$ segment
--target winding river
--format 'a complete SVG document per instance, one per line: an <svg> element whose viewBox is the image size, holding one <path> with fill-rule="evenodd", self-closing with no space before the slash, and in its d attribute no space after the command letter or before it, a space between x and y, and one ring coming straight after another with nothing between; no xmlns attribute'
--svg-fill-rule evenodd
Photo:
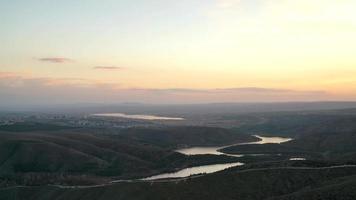
<svg viewBox="0 0 356 200"><path fill-rule="evenodd" d="M271 143L278 144L292 140L291 138L275 137L264 137L256 135L253 135L261 140L255 142L239 143L230 145L213 147L196 147L186 148L175 150L178 152L187 155L200 155L205 154L220 155L239 156L241 157L243 155L236 155L226 154L219 151L221 149L226 148L232 146L240 145L253 144L264 144Z"/></svg>
<svg viewBox="0 0 356 200"><path fill-rule="evenodd" d="M144 181L163 179L172 178L179 178L191 176L193 175L207 173L205 174L212 173L226 169L232 167L239 166L243 165L243 163L237 162L234 163L218 164L199 166L197 167L186 168L176 172L170 173L166 173L153 176L146 178L140 179Z"/></svg>
<svg viewBox="0 0 356 200"><path fill-rule="evenodd" d="M244 164L240 162L236 162L232 163L217 164L200 166L187 168L171 173L167 173L156 175L149 177L141 179L141 180L146 181L162 179L173 178L181 178L199 174L205 174L212 173L226 169L231 167L240 166ZM175 151L187 155L200 155L204 154L221 155L225 155L239 157L245 156L243 155L226 154L218 150L231 146L239 145L254 144L262 144L273 143L278 144L292 140L291 138L275 137L264 137L256 135L254 136L260 139L260 140L256 142L240 143L225 146L213 147L199 147L183 148Z"/></svg>

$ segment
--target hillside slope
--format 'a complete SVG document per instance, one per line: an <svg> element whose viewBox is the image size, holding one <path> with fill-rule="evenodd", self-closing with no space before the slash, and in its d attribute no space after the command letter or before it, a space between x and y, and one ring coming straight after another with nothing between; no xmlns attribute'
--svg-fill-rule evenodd
<svg viewBox="0 0 356 200"><path fill-rule="evenodd" d="M0 132L0 182L15 182L22 185L41 185L51 183L59 183L71 184L75 182L82 184L93 184L109 180L101 180L115 177L116 179L139 178L168 171L172 171L189 166L225 162L234 162L237 158L222 156L187 156L173 151L175 146L192 144L211 145L218 143L237 141L241 142L254 140L254 137L230 133L223 129L213 134L216 129L202 128L171 128L158 130L144 129L131 129L109 133L104 130L71 130L49 131L15 132ZM199 139L201 137L206 139Z"/></svg>
<svg viewBox="0 0 356 200"><path fill-rule="evenodd" d="M312 191L323 190L323 188L328 187L329 196L334 198L322 198L327 199L344 200L343 196L338 196L338 194L347 194L351 197L356 198L356 192L342 193L349 191L355 187L355 183L356 167L342 167L336 168L332 167L318 168L305 167L301 168L295 167L279 167L275 168L267 168L244 170L237 168L230 169L222 172L205 176L183 180L160 182L145 182L123 183L105 186L101 186L92 188L61 188L52 186L34 187L5 188L0 190L0 199L36 200L39 199L45 200L49 199L54 200L74 200L78 199L95 200L122 200L126 199L135 200L162 200L166 199L175 200L184 200L186 199L195 200L203 199L208 200L212 199L227 200L237 199L242 200L260 200L272 198L289 199L302 199L294 195L297 192L302 192L301 195L306 195ZM337 190L343 185L344 190ZM347 181L353 184L345 184Z"/></svg>

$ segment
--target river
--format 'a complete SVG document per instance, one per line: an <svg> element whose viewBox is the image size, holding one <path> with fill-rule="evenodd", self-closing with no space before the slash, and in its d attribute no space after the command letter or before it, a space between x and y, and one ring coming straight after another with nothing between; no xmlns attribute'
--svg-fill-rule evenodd
<svg viewBox="0 0 356 200"><path fill-rule="evenodd" d="M149 177L141 179L141 180L145 181L162 179L173 178L181 178L199 174L205 174L212 173L226 169L231 167L240 166L244 164L240 162L236 162L232 163L217 164L200 166L187 168L171 173L167 173L156 175ZM175 150L178 152L187 155L199 155L203 154L222 155L235 156L240 157L244 155L240 155L226 154L221 152L218 150L231 146L239 145L256 144L262 144L273 143L278 144L292 140L291 138L275 137L264 137L256 135L254 136L260 139L258 142L239 143L231 145L215 147L194 147Z"/></svg>
<svg viewBox="0 0 356 200"><path fill-rule="evenodd" d="M292 140L291 138L275 137L266 137L255 135L254 136L260 139L259 141L255 142L239 143L230 145L213 147L196 147L186 148L175 150L178 152L187 155L200 155L205 154L220 155L239 156L237 155L226 154L219 151L221 149L226 148L232 146L240 145L253 144L264 144L271 143L278 144Z"/></svg>

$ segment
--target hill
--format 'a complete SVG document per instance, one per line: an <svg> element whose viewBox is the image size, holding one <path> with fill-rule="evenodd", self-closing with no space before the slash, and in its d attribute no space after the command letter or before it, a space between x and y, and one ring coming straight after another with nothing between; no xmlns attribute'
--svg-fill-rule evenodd
<svg viewBox="0 0 356 200"><path fill-rule="evenodd" d="M197 128L161 128L156 130L146 129L130 129L113 132L104 130L82 129L51 131L13 132L0 132L0 179L3 184L40 185L52 183L71 184L97 184L103 182L107 182L111 179L122 179L144 177L159 173L173 171L186 167L198 165L231 162L235 162L237 158L225 156L204 155L198 156L188 156L172 151L176 146L193 144L202 145L212 145L218 143L242 142L256 139L254 137L230 133L223 129Z"/></svg>
<svg viewBox="0 0 356 200"><path fill-rule="evenodd" d="M212 199L229 200L233 199L246 200L281 199L307 199L310 197L321 197L326 200L330 199L339 200L352 199L356 197L355 188L356 178L356 167L352 166L315 168L315 166L295 166L291 163L287 166L273 167L269 166L256 169L233 168L221 172L200 177L181 180L169 181L145 182L120 183L116 184L89 188L62 188L53 186L31 187L23 187L7 188L1 189L0 195L0 199L20 199L33 200L37 199L66 200L84 199L91 200L118 200L122 199L139 200L159 200L167 199L178 200L189 199L193 200L204 199L208 200ZM321 192L327 190L326 194ZM312 193L315 191L320 191L317 193Z"/></svg>

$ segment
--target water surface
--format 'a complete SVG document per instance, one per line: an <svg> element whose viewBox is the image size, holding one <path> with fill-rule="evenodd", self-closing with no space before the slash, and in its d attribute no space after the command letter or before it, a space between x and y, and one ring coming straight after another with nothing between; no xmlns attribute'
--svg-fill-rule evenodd
<svg viewBox="0 0 356 200"><path fill-rule="evenodd" d="M240 157L243 155L237 155L227 154L220 152L219 151L219 150L227 147L239 145L256 144L264 144L271 143L278 144L290 141L293 138L273 137L266 137L255 135L254 136L256 137L260 139L260 140L255 142L239 143L231 145L224 146L208 147L200 147L182 148L175 151L186 155L201 155L205 154L218 155L226 155Z"/></svg>
<svg viewBox="0 0 356 200"><path fill-rule="evenodd" d="M293 161L302 161L306 160L306 158L298 157L294 157L296 158L291 158L288 160Z"/></svg>
<svg viewBox="0 0 356 200"><path fill-rule="evenodd" d="M226 169L231 167L240 166L244 164L240 162L231 163L219 164L208 165L186 168L176 172L170 173L166 173L153 176L141 179L146 181L162 179L175 178L181 178L199 174L205 174L212 173ZM242 143L233 144L233 145L214 147L194 147L175 150L178 152L187 155L198 155L205 154L220 155L224 155L238 157L244 156L245 155L226 154L217 150L228 147L237 145L256 144L279 143L278 144L292 140L291 138L273 137L264 137L255 135L255 137L259 138L260 140L256 142ZM264 154L252 154L258 156Z"/></svg>
<svg viewBox="0 0 356 200"><path fill-rule="evenodd" d="M201 155L205 154L218 155L223 155L224 153L218 151L216 151L222 147L192 147L190 148L185 148L176 150L176 152L178 152L187 155Z"/></svg>
<svg viewBox="0 0 356 200"><path fill-rule="evenodd" d="M232 167L239 166L243 165L243 163L237 162L234 163L218 164L199 166L197 167L186 168L176 172L170 173L166 173L149 177L141 179L141 180L145 180L145 181L162 179L173 178L177 178L188 177L194 175L208 173L212 173L226 169Z"/></svg>
<svg viewBox="0 0 356 200"><path fill-rule="evenodd" d="M171 117L159 116L153 115L137 114L133 115L121 113L99 113L97 114L92 114L92 116L109 117L115 117L122 118L133 119L150 120L186 120L183 118L175 117Z"/></svg>
<svg viewBox="0 0 356 200"><path fill-rule="evenodd" d="M249 144L268 144L270 143L275 144L279 144L293 140L292 139L292 138L276 137L266 137L255 135L254 136L260 139L259 141L255 142L242 143L238 145Z"/></svg>

